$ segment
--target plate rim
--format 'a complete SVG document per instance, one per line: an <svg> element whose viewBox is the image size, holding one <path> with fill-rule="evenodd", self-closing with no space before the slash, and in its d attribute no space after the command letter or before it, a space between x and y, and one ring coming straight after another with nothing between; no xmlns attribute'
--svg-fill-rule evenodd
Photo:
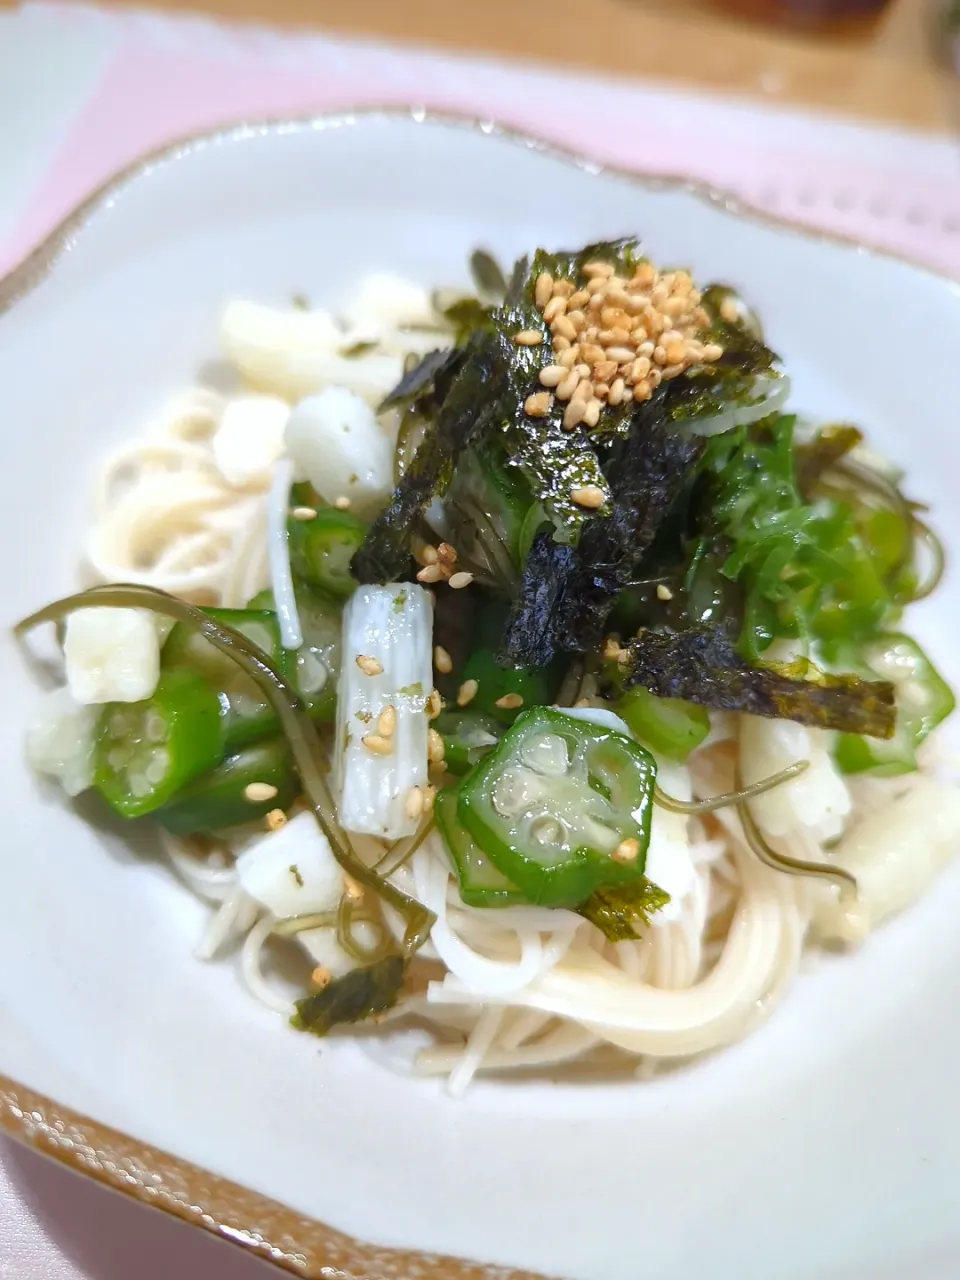
<svg viewBox="0 0 960 1280"><path fill-rule="evenodd" d="M424 1280L546 1280L540 1273L418 1251L369 1244L249 1188L77 1112L0 1073L0 1133L104 1185L222 1238L289 1272L318 1280L333 1267L347 1280L402 1280L412 1273ZM884 261L893 261L957 290L960 282L951 275L898 252L768 212L727 189L689 176L608 164L514 126L466 114L409 106L387 105L243 121L189 132L144 153L103 180L0 278L0 317L33 292L80 242L91 222L113 206L117 197L157 169L212 147L298 132L320 132L386 120L458 128L503 140L534 154L546 156L592 176L611 175L647 190L681 192L741 220Z"/></svg>

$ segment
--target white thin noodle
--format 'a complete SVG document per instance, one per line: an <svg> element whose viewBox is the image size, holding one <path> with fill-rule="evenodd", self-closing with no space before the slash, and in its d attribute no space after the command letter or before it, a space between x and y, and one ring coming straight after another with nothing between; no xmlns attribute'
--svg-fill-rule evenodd
<svg viewBox="0 0 960 1280"><path fill-rule="evenodd" d="M780 998L798 971L816 891L809 883L762 866L747 846L735 812L727 808L705 821L686 824L694 875L675 918L652 925L640 939L611 943L577 914L540 908L471 909L460 901L441 839L433 834L393 879L437 914L431 938L412 967L416 990L386 1015L386 1032L408 1014L435 1028L436 1044L421 1051L413 1069L420 1075L447 1075L452 1093L460 1094L479 1071L552 1070L585 1059L590 1069L608 1070L610 1059L632 1058L636 1075L647 1079L666 1063L719 1048L749 1034ZM239 607L270 583L269 472L235 487L219 471L211 443L227 401L216 392L198 387L170 403L138 441L106 462L97 491L94 523L87 548L88 567L98 580L143 582L200 603ZM189 889L214 909L196 953L208 959L240 948L240 975L251 994L273 1011L289 1014L289 998L268 984L260 964L275 922L242 892L231 865L204 863L190 843L167 835L163 839L174 868ZM693 795L708 796L732 789L737 719L729 715L688 763ZM888 781L867 779L852 786L854 816L889 795ZM823 857L815 841L799 832L780 844L784 852L800 858ZM416 348L410 336L399 329L381 336L381 350L401 355ZM336 366L355 369L360 394L365 386L362 357ZM386 909L387 924L401 937L404 922ZM428 334L425 350L448 340Z"/></svg>

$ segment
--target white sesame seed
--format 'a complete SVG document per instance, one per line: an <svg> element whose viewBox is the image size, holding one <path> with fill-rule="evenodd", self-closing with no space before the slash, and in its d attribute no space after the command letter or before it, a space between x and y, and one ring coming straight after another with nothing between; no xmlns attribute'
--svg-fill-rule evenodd
<svg viewBox="0 0 960 1280"><path fill-rule="evenodd" d="M427 544L419 549L416 555L417 560L424 566L437 563L438 557L438 551L434 546Z"/></svg>
<svg viewBox="0 0 960 1280"><path fill-rule="evenodd" d="M392 737L395 731L397 722L397 715L395 707L389 703L379 714L377 722L377 731L380 736L387 738Z"/></svg>
<svg viewBox="0 0 960 1280"><path fill-rule="evenodd" d="M334 507L339 510L349 510L351 503L351 499L345 495L339 495L334 502Z"/></svg>
<svg viewBox="0 0 960 1280"><path fill-rule="evenodd" d="M539 378L541 385L548 387L556 387L566 376L566 370L561 364L555 364L547 366L540 371Z"/></svg>
<svg viewBox="0 0 960 1280"><path fill-rule="evenodd" d="M423 812L428 813L433 811L437 792L437 788L431 784L423 788Z"/></svg>
<svg viewBox="0 0 960 1280"><path fill-rule="evenodd" d="M717 344L709 343L703 347L703 359L708 362L712 362L718 360L723 354L723 348Z"/></svg>
<svg viewBox="0 0 960 1280"><path fill-rule="evenodd" d="M538 392L527 397L524 403L524 412L530 417L543 417L547 415L552 407L553 399L548 392Z"/></svg>
<svg viewBox="0 0 960 1280"><path fill-rule="evenodd" d="M577 331L566 315L557 317L552 326L552 331L557 336L565 338L571 342L575 340L577 336Z"/></svg>
<svg viewBox="0 0 960 1280"><path fill-rule="evenodd" d="M579 358L579 347L575 345L571 346L567 343L568 349L560 353L557 358L557 365L567 372L575 366Z"/></svg>
<svg viewBox="0 0 960 1280"><path fill-rule="evenodd" d="M438 561L444 565L451 565L457 561L458 554L453 545L447 542L441 542L437 548L437 553Z"/></svg>
<svg viewBox="0 0 960 1280"><path fill-rule="evenodd" d="M570 340L560 335L553 337L552 344L553 351L558 354L567 351L571 346Z"/></svg>
<svg viewBox="0 0 960 1280"><path fill-rule="evenodd" d="M361 740L364 747L374 754L383 755L392 754L393 750L393 743L390 737L384 736L377 734L370 734L362 737Z"/></svg>
<svg viewBox="0 0 960 1280"><path fill-rule="evenodd" d="M455 590L463 589L471 584L473 580L473 574L465 571L460 571L452 575L449 580L449 586Z"/></svg>
<svg viewBox="0 0 960 1280"><path fill-rule="evenodd" d="M574 391L572 398L571 396L572 401L576 401L580 400L586 402L592 398L593 394L593 383L584 377L578 384Z"/></svg>
<svg viewBox="0 0 960 1280"><path fill-rule="evenodd" d="M613 360L619 365L631 362L635 357L635 350L626 346L609 346L606 351L606 355L608 359Z"/></svg>
<svg viewBox="0 0 960 1280"><path fill-rule="evenodd" d="M496 700L494 705L499 708L510 710L516 709L522 706L524 702L524 698L520 695L516 693L509 693Z"/></svg>
<svg viewBox="0 0 960 1280"><path fill-rule="evenodd" d="M674 597L674 592L665 584L661 583L657 585L656 594L659 600L664 601L671 601Z"/></svg>
<svg viewBox="0 0 960 1280"><path fill-rule="evenodd" d="M570 495L573 502L585 508L596 509L604 505L605 497L602 489L594 485L572 488Z"/></svg>
<svg viewBox="0 0 960 1280"><path fill-rule="evenodd" d="M535 346L540 345L543 341L543 334L540 330L532 329L517 332L513 336L513 342L518 345L525 346Z"/></svg>
<svg viewBox="0 0 960 1280"><path fill-rule="evenodd" d="M431 728L428 733L428 760L432 763L438 763L444 759L445 751L445 746L443 738L435 729Z"/></svg>
<svg viewBox="0 0 960 1280"><path fill-rule="evenodd" d="M426 701L425 709L429 719L434 719L439 716L443 709L443 700L438 690L434 688L429 695Z"/></svg>
<svg viewBox="0 0 960 1280"><path fill-rule="evenodd" d="M264 821L266 826L269 831L274 832L278 831L285 826L288 820L286 814L283 809L277 808L268 812L265 816Z"/></svg>
<svg viewBox="0 0 960 1280"><path fill-rule="evenodd" d="M625 384L623 378L617 378L612 384L608 396L608 401L611 406L619 405L624 399Z"/></svg>
<svg viewBox="0 0 960 1280"><path fill-rule="evenodd" d="M428 584L439 582L445 575L440 565L436 563L432 563L427 565L416 574L416 577L419 582Z"/></svg>
<svg viewBox="0 0 960 1280"><path fill-rule="evenodd" d="M553 278L548 272L543 272L538 276L535 287L535 301L538 308L542 311L552 298L554 282Z"/></svg>
<svg viewBox="0 0 960 1280"><path fill-rule="evenodd" d="M309 521L315 519L318 513L315 508L307 506L295 506L290 512L291 517L300 521Z"/></svg>
<svg viewBox="0 0 960 1280"><path fill-rule="evenodd" d="M636 861L639 855L640 847L639 843L634 837L622 840L613 853L612 857L618 862L629 863Z"/></svg>
<svg viewBox="0 0 960 1280"><path fill-rule="evenodd" d="M358 668L367 676L376 676L382 674L384 669L382 663L374 657L365 655L357 655L355 660Z"/></svg>
<svg viewBox="0 0 960 1280"><path fill-rule="evenodd" d="M568 306L572 309L581 309L588 304L591 296L586 290L578 290L569 298Z"/></svg>
<svg viewBox="0 0 960 1280"><path fill-rule="evenodd" d="M434 665L438 671L444 674L449 674L453 668L453 662L450 654L443 646L437 645L434 649Z"/></svg>
<svg viewBox="0 0 960 1280"><path fill-rule="evenodd" d="M565 298L559 297L553 297L546 305L543 310L543 315L544 319L547 323L551 323L561 316L565 315L569 304Z"/></svg>
<svg viewBox="0 0 960 1280"><path fill-rule="evenodd" d="M589 279L599 278L605 280L614 275L614 269L612 265L608 263L600 261L592 261L583 265L582 274Z"/></svg>
<svg viewBox="0 0 960 1280"><path fill-rule="evenodd" d="M278 788L271 784L263 782L253 782L244 787L244 795L246 799L252 803L262 803L270 800L277 796L278 792Z"/></svg>
<svg viewBox="0 0 960 1280"><path fill-rule="evenodd" d="M457 702L458 706L463 707L467 706L477 694L479 686L478 681L474 679L470 679L461 683L457 696Z"/></svg>
<svg viewBox="0 0 960 1280"><path fill-rule="evenodd" d="M423 810L423 792L419 786L413 786L408 792L404 804L404 811L406 816L411 819L417 819L421 814Z"/></svg>
<svg viewBox="0 0 960 1280"><path fill-rule="evenodd" d="M582 400L572 400L565 410L562 422L564 429L568 430L572 430L582 422L586 414L586 402Z"/></svg>
<svg viewBox="0 0 960 1280"><path fill-rule="evenodd" d="M579 374L576 370L572 370L563 381L556 387L556 395L558 400L563 401L568 401L572 396L577 386L581 379Z"/></svg>
<svg viewBox="0 0 960 1280"><path fill-rule="evenodd" d="M602 408L602 402L598 397L590 400L586 406L583 420L585 425L590 428L596 427L598 425L600 413Z"/></svg>

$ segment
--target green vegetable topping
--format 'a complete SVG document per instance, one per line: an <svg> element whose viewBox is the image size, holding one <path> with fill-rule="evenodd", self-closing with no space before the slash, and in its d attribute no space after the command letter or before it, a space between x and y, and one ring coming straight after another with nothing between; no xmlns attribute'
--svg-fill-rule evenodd
<svg viewBox="0 0 960 1280"><path fill-rule="evenodd" d="M527 901L524 895L490 860L460 821L457 813L458 795L456 788L446 788L437 795L435 803L436 823L449 853L458 881L460 896L467 905L480 908L523 903Z"/></svg>
<svg viewBox="0 0 960 1280"><path fill-rule="evenodd" d="M459 789L458 818L491 862L532 902L548 906L578 906L598 888L635 881L642 875L649 836L656 766L648 752L620 734L546 707L525 711L496 748L464 780Z"/></svg>
<svg viewBox="0 0 960 1280"><path fill-rule="evenodd" d="M185 670L163 671L153 696L138 703L106 703L100 717L95 748L95 786L113 809L128 819L155 811L194 777L212 767L224 752L220 702L215 691L198 674Z"/></svg>
<svg viewBox="0 0 960 1280"><path fill-rule="evenodd" d="M648 926L652 915L670 902L670 896L644 876L632 884L614 886L598 890L578 908L579 913L600 929L608 940L617 942L639 938L638 926Z"/></svg>
<svg viewBox="0 0 960 1280"><path fill-rule="evenodd" d="M175 834L209 833L264 817L271 810L288 808L301 790L289 748L284 739L280 738L251 745L225 759L214 768L178 790L174 798L156 812L156 818L165 828ZM245 788L262 782L276 788L276 795L264 800L249 800Z"/></svg>
<svg viewBox="0 0 960 1280"><path fill-rule="evenodd" d="M400 955L391 954L370 965L354 969L317 992L296 1002L296 1013L290 1023L295 1028L323 1038L337 1024L354 1023L386 1011L396 1003L404 978L405 962Z"/></svg>
<svg viewBox="0 0 960 1280"><path fill-rule="evenodd" d="M703 708L692 703L678 699L657 697L641 687L634 687L626 692L615 705L615 709L639 739L653 750L675 760L682 760L705 740L710 730L709 716Z"/></svg>
<svg viewBox="0 0 960 1280"><path fill-rule="evenodd" d="M367 526L353 514L333 508L325 508L318 511L314 519L306 521L291 518L287 524L292 570L295 578L340 599L348 597L358 585L350 572L350 562L366 536Z"/></svg>

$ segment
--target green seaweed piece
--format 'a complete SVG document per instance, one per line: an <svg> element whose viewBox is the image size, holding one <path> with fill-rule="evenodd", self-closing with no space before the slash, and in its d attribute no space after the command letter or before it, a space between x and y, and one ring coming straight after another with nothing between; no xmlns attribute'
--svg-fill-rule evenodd
<svg viewBox="0 0 960 1280"><path fill-rule="evenodd" d="M354 1023L386 1011L395 1004L402 986L405 970L405 962L399 954L389 954L373 964L351 970L344 976L334 980L321 990L296 1002L296 1012L291 1019L291 1026L322 1038L336 1025Z"/></svg>
<svg viewBox="0 0 960 1280"><path fill-rule="evenodd" d="M771 718L782 718L817 727L888 739L894 734L896 714L894 686L886 681L867 681L855 675L827 675L802 659L790 664L772 664L761 667L750 666L737 652L728 635L719 627L702 627L676 633L645 631L627 646L628 662L620 662L624 688L640 685L659 697L682 699L715 710L738 711Z"/></svg>
<svg viewBox="0 0 960 1280"><path fill-rule="evenodd" d="M578 913L597 927L609 941L617 942L637 939L640 935L637 931L637 925L648 927L653 914L669 903L671 897L645 876L635 882L598 889L577 909Z"/></svg>

